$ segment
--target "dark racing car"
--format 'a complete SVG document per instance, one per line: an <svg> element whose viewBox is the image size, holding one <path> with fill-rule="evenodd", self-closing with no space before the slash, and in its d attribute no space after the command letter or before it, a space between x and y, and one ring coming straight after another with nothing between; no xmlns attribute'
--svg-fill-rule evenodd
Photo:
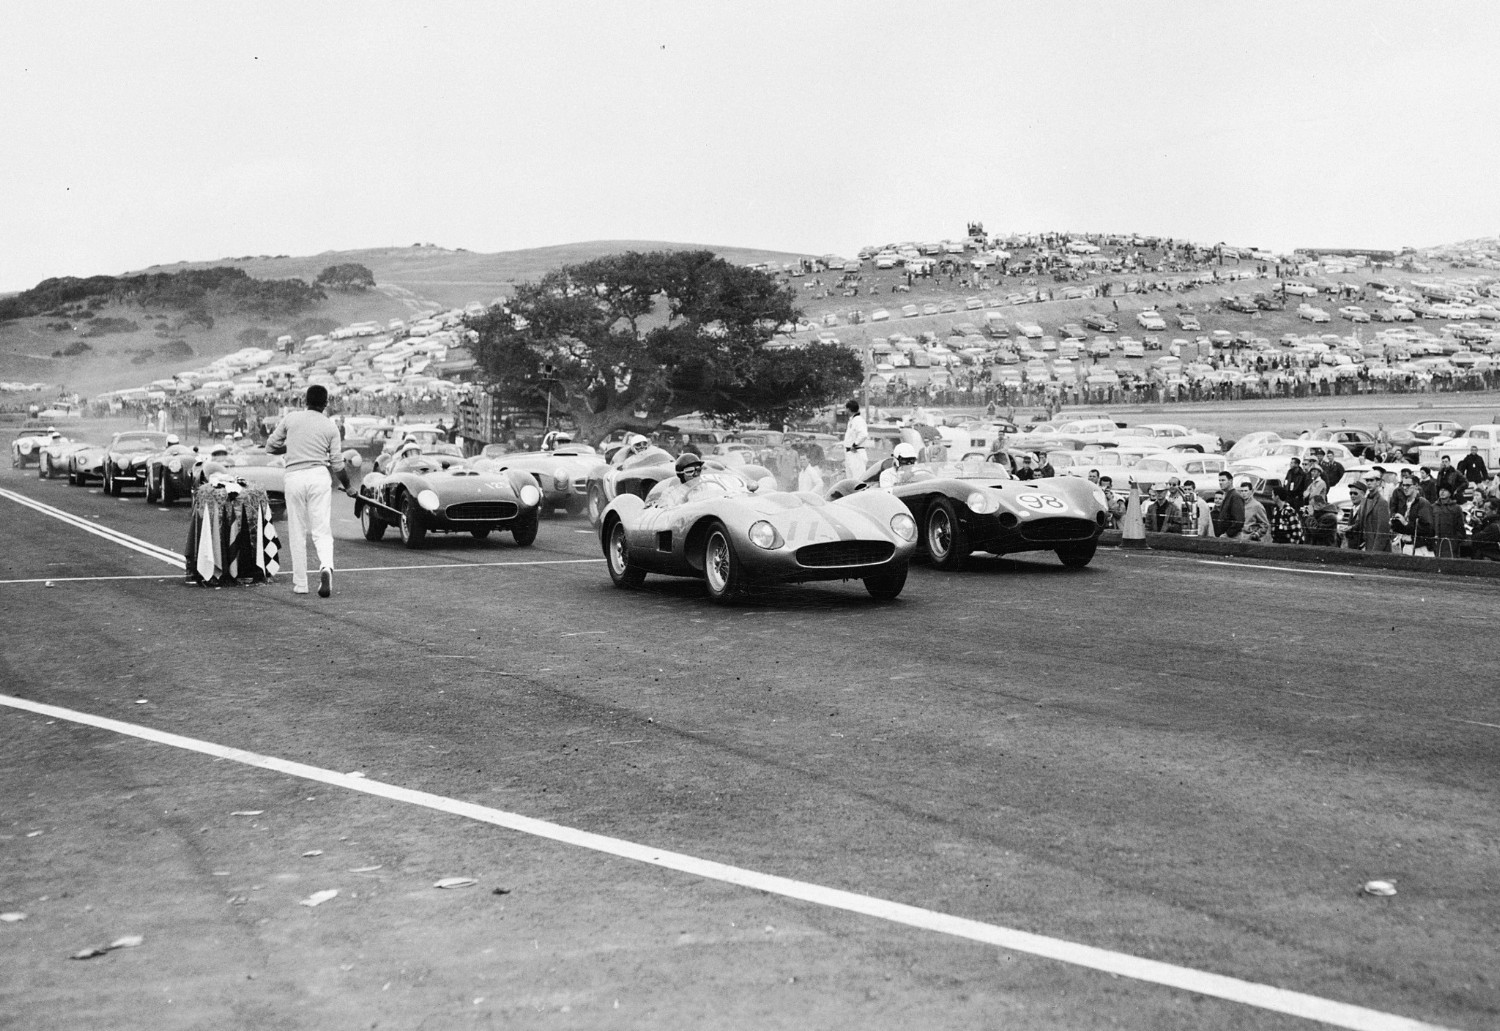
<svg viewBox="0 0 1500 1031"><path fill-rule="evenodd" d="M388 526L396 526L407 548L420 548L429 533L468 533L481 540L494 531L510 531L517 545L530 546L537 535L542 493L533 476L520 470L493 472L473 467L452 445L414 445L397 453L383 455L373 470L361 479L355 500L355 512L367 541L381 541Z"/></svg>
<svg viewBox="0 0 1500 1031"><path fill-rule="evenodd" d="M127 488L144 488L147 481L147 462L150 456L163 451L176 440L175 436L163 432L147 431L125 431L115 434L105 451L103 463L103 481L105 493L118 496Z"/></svg>

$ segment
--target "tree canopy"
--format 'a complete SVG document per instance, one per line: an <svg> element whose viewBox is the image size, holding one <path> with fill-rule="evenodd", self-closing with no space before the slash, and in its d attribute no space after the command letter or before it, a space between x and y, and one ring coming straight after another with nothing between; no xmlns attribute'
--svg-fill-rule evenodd
<svg viewBox="0 0 1500 1031"><path fill-rule="evenodd" d="M572 415L582 436L596 444L618 428L649 431L677 416L697 412L732 423L753 420L785 422L802 416L856 387L863 373L858 357L838 345L814 343L799 347L766 348L778 325L799 317L791 293L763 272L733 265L705 250L617 254L552 270L538 281L519 284L511 301L469 322L476 335L475 358L492 388L514 407L544 407L550 394L552 409Z"/></svg>
<svg viewBox="0 0 1500 1031"><path fill-rule="evenodd" d="M344 263L327 267L314 279L317 285L341 291L362 291L375 286L375 277L369 268L357 263Z"/></svg>

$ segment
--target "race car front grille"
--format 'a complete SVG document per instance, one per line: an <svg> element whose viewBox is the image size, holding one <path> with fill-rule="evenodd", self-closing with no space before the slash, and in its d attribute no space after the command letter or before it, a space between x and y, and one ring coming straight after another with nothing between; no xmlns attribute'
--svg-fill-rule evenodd
<svg viewBox="0 0 1500 1031"><path fill-rule="evenodd" d="M881 563L890 559L896 549L893 543L879 541L841 541L808 545L797 550L795 554L799 565L811 567L831 567L868 565Z"/></svg>
<svg viewBox="0 0 1500 1031"><path fill-rule="evenodd" d="M445 512L448 519L458 521L494 521L514 518L519 508L514 502L484 501L460 503L449 506Z"/></svg>
<svg viewBox="0 0 1500 1031"><path fill-rule="evenodd" d="M1095 523L1089 520L1073 518L1048 518L1021 523L1022 534L1027 540L1048 542L1087 539L1093 537L1097 531Z"/></svg>

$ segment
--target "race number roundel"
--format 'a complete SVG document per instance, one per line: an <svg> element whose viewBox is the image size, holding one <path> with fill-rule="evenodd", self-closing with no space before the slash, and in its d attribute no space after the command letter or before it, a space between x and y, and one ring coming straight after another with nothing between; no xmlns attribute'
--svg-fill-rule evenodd
<svg viewBox="0 0 1500 1031"><path fill-rule="evenodd" d="M1052 495L1039 493L1025 493L1020 495L1018 499L1021 504L1038 511L1046 509L1063 509L1064 505L1059 499Z"/></svg>

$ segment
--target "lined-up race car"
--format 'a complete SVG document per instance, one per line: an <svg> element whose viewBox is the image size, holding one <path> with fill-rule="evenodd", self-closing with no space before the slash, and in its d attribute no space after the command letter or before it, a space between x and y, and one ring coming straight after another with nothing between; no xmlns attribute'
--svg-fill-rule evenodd
<svg viewBox="0 0 1500 1031"><path fill-rule="evenodd" d="M815 494L753 489L741 479L724 472L707 471L688 489L674 478L659 483L644 499L628 493L619 496L604 509L598 530L612 582L623 589L640 585L649 573L704 579L711 599L723 603L755 584L860 579L875 599L892 600L903 590L918 528L902 503L884 491L863 492L834 502Z"/></svg>
<svg viewBox="0 0 1500 1031"><path fill-rule="evenodd" d="M285 506L285 456L272 455L259 445L235 448L224 445L217 445L205 455L200 454L190 470L191 484L188 494L217 474L228 474L248 486L259 488L266 493L268 502L274 507ZM344 451L345 462L356 452Z"/></svg>
<svg viewBox="0 0 1500 1031"><path fill-rule="evenodd" d="M618 496L629 494L645 500L656 484L676 478L673 456L664 449L650 445L644 438L637 437L609 453L605 462L596 462L587 474L586 487L586 510L593 526L598 529L606 507ZM705 459L705 473L720 474L739 481L746 486L775 488L774 474L761 465L728 463L721 458L709 457Z"/></svg>
<svg viewBox="0 0 1500 1031"><path fill-rule="evenodd" d="M888 494L905 505L920 528L920 546L937 569L960 569L968 555L976 550L1001 555L1030 551L1054 551L1064 566L1079 568L1090 564L1107 517L1103 492L1085 479L1067 476L1018 481L1000 463L979 461L921 464L896 468L893 484L881 488L880 477L889 464L889 459L858 480L842 480L830 490L830 497L858 497L870 494Z"/></svg>
<svg viewBox="0 0 1500 1031"><path fill-rule="evenodd" d="M58 475L65 474L68 469L71 455L90 446L86 442L73 440L57 432L52 432L37 452L38 477L42 479L51 479Z"/></svg>
<svg viewBox="0 0 1500 1031"><path fill-rule="evenodd" d="M357 488L355 512L367 541L381 541L388 526L397 526L402 542L409 548L421 547L429 533L468 533L481 540L494 531L510 531L517 545L530 546L537 535L542 494L533 476L517 469L495 472L474 468L454 445L431 444L381 456L374 470L362 476Z"/></svg>
<svg viewBox="0 0 1500 1031"><path fill-rule="evenodd" d="M572 516L581 513L585 508L589 475L600 463L600 455L588 444L559 443L554 449L529 452L507 453L503 445L487 445L473 463L478 469L487 467L497 471L512 469L524 471L534 476L543 493L544 507L551 509L563 508Z"/></svg>
<svg viewBox="0 0 1500 1031"><path fill-rule="evenodd" d="M172 442L160 451L148 455L145 461L146 470L145 499L148 504L157 503L169 505L181 498L191 497L194 487L194 470L200 459L197 449L179 442L171 437Z"/></svg>
<svg viewBox="0 0 1500 1031"><path fill-rule="evenodd" d="M31 420L24 424L12 441L11 448L12 468L23 468L37 462L40 449L57 431L50 425Z"/></svg>
<svg viewBox="0 0 1500 1031"><path fill-rule="evenodd" d="M103 465L103 480L105 493L117 496L127 487L144 487L146 483L146 464L150 456L164 450L169 444L176 443L176 436L162 432L135 430L116 433L105 449Z"/></svg>

